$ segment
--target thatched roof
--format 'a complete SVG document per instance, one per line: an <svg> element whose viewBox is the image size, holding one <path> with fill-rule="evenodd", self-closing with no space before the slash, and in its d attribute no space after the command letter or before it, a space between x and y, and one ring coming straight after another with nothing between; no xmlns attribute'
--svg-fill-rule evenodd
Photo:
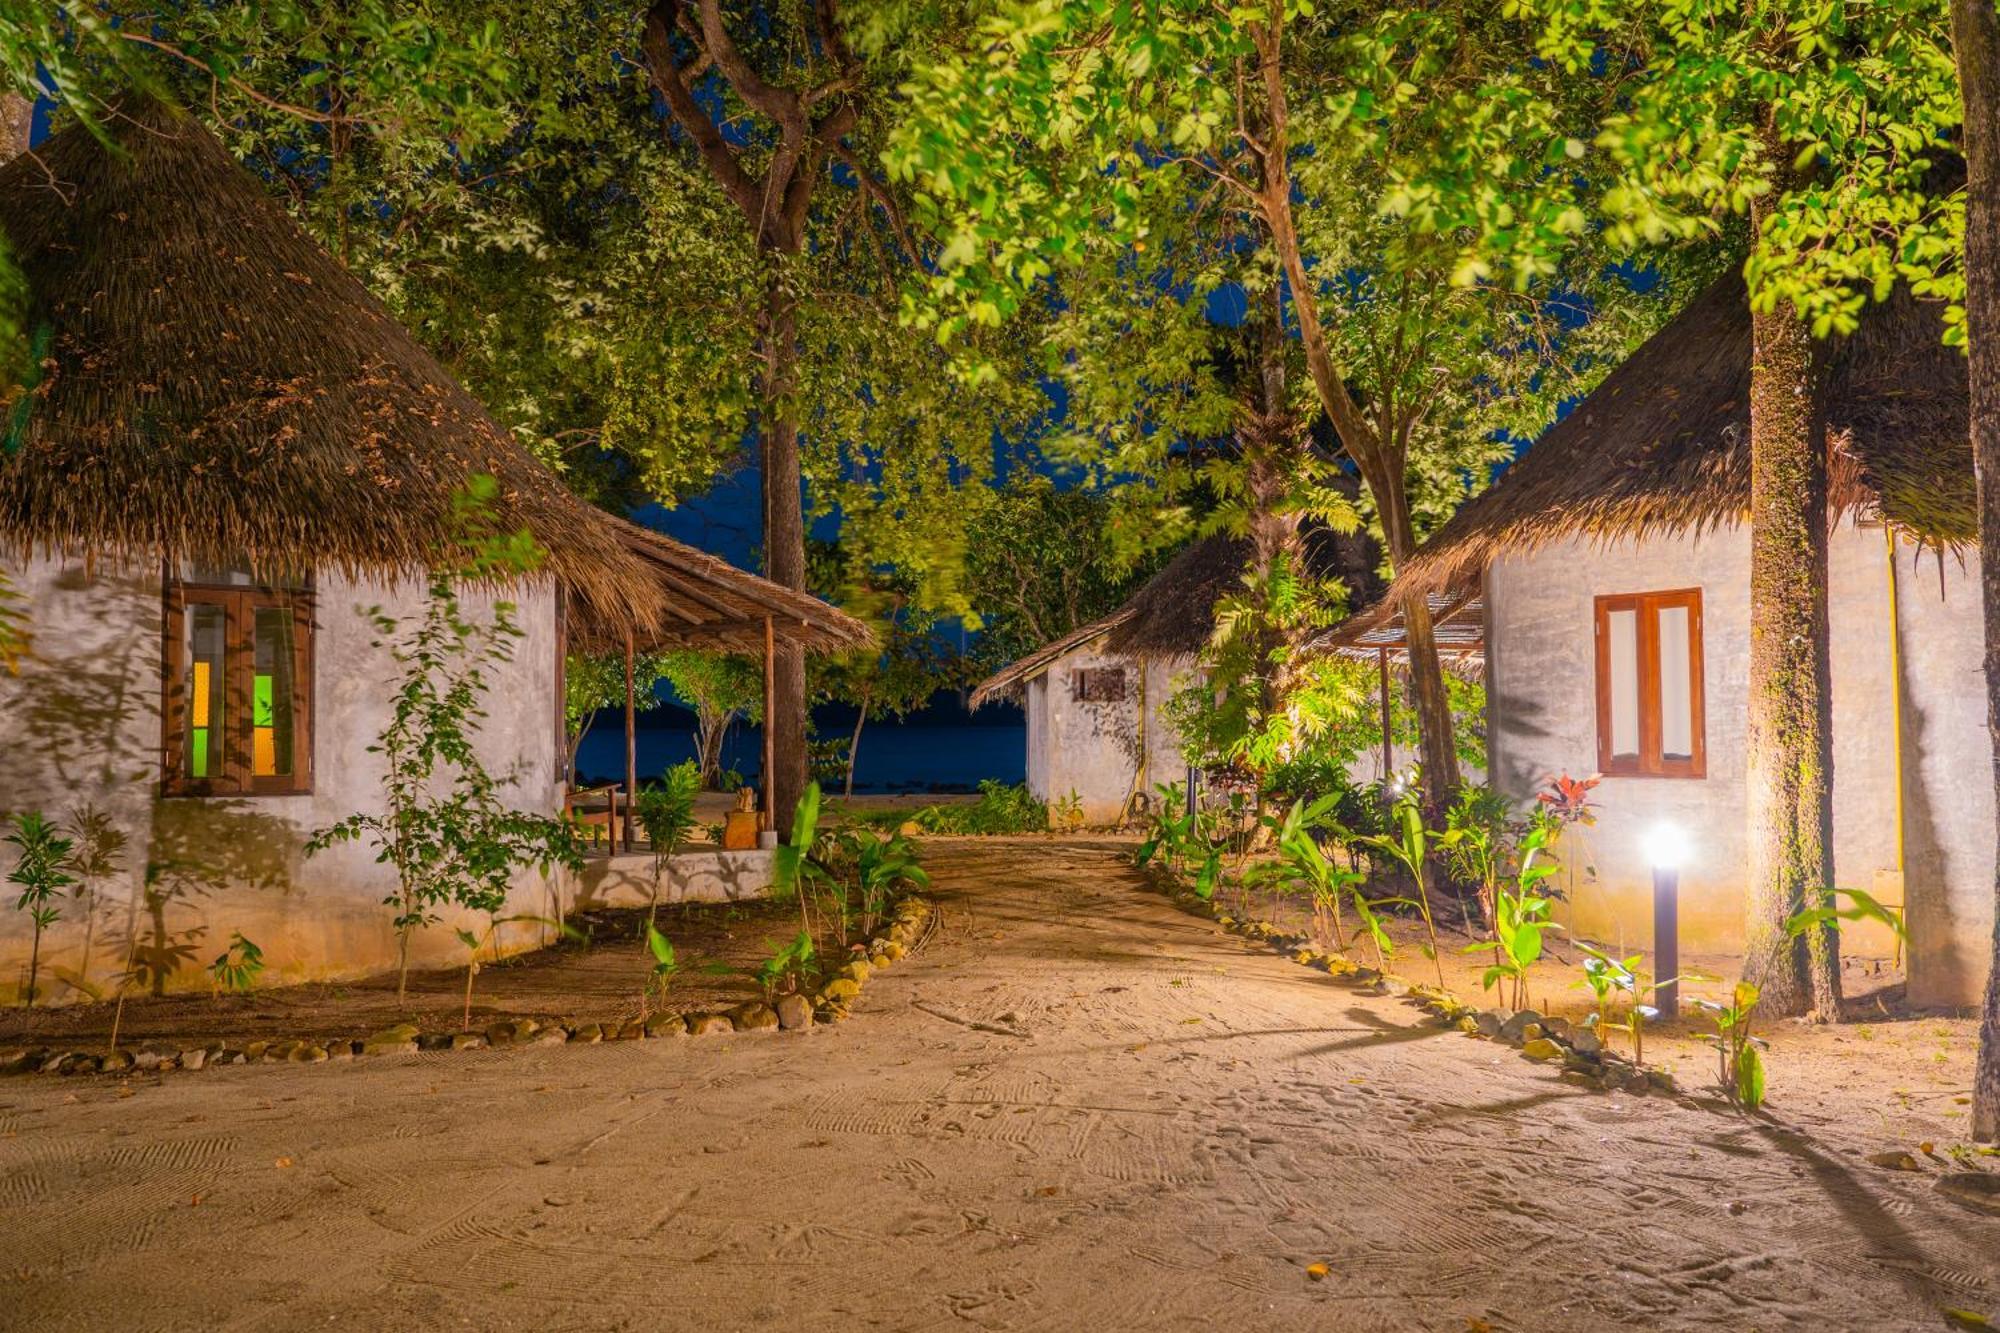
<svg viewBox="0 0 2000 1333"><path fill-rule="evenodd" d="M577 498L517 444L335 259L308 237L198 122L162 104L142 101L108 123L116 151L77 126L0 169L0 225L30 285L33 321L51 340L7 441L19 455L0 464L0 544L17 550L86 551L264 567L332 566L354 575L398 576L431 563L450 535L451 496L475 473L492 474L501 486L494 517L509 530L526 527L551 554L545 570L571 594L578 621L621 639L628 626L647 638L705 647L700 622L735 622L749 606L783 611L782 635L846 641L857 627L837 613L663 538L653 541ZM709 588L707 609L689 586Z"/></svg>
<svg viewBox="0 0 2000 1333"><path fill-rule="evenodd" d="M640 559L662 590L667 622L660 631L636 633L633 646L639 651L688 646L727 652L761 653L764 645L764 620L769 617L776 638L798 643L810 651L835 652L871 646L875 637L865 624L811 595L748 574L725 561L649 529L614 518L613 523L630 551ZM623 648L625 627L584 608L569 621L569 642L584 651L618 651Z"/></svg>
<svg viewBox="0 0 2000 1333"><path fill-rule="evenodd" d="M1131 619L1133 611L1129 602L1107 616L1079 627L1011 663L976 686L969 696L969 709L976 710L992 700L1010 695L1023 684L1041 674L1062 656L1102 638Z"/></svg>
<svg viewBox="0 0 2000 1333"><path fill-rule="evenodd" d="M1196 540L1180 551L1115 611L1035 650L977 685L970 698L971 708L1010 693L1067 653L1101 638L1103 652L1124 657L1195 657L1209 642L1215 630L1215 606L1228 594L1239 589L1252 553L1248 539L1216 535ZM1318 531L1305 534L1306 564L1318 578L1341 577L1358 604L1370 601L1380 586L1373 572L1376 548L1365 536Z"/></svg>
<svg viewBox="0 0 2000 1333"><path fill-rule="evenodd" d="M1580 535L1610 540L1669 531L1698 531L1742 521L1748 510L1750 319L1745 283L1735 274L1715 282L1511 465L1493 488L1467 503L1403 568L1392 592L1459 595L1476 588L1487 563L1501 552ZM1865 314L1859 331L1830 350L1828 398L1832 500L1839 512L1869 511L1939 545L1970 543L1976 536L1965 357L1942 344L1938 310L1900 292ZM1336 639L1364 633L1393 614L1389 601L1339 628Z"/></svg>

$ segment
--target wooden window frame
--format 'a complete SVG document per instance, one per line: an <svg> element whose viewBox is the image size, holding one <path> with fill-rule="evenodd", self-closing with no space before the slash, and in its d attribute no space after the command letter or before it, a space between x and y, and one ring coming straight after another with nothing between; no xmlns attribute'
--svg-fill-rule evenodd
<svg viewBox="0 0 2000 1333"><path fill-rule="evenodd" d="M1705 693L1701 589L1687 588L1655 592L1597 596L1594 607L1597 747L1598 773L1608 777L1705 778ZM1690 756L1685 759L1667 759L1662 753L1659 612L1672 607L1686 608L1689 620L1689 666ZM1635 613L1637 659L1639 754L1615 757L1611 752L1612 712L1609 615L1623 610Z"/></svg>
<svg viewBox="0 0 2000 1333"><path fill-rule="evenodd" d="M161 796L166 797L255 797L308 795L313 791L314 601L310 580L297 590L186 581L168 572L163 586ZM188 702L183 688L186 617L190 605L221 606L225 614L224 728L221 775L198 779L185 775L182 725ZM254 673L243 665L254 653L254 613L272 607L291 610L293 618L293 773L258 777L252 771Z"/></svg>
<svg viewBox="0 0 2000 1333"><path fill-rule="evenodd" d="M1122 666L1076 667L1071 671L1071 698L1073 702L1091 704L1113 704L1125 702L1130 694L1126 678L1126 668ZM1118 692L1115 697L1104 697L1091 692L1086 682L1099 681L1115 675L1118 681Z"/></svg>

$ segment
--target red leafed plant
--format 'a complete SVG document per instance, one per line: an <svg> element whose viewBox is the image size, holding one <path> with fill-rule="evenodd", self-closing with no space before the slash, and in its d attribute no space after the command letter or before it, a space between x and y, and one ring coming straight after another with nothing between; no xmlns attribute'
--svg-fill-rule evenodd
<svg viewBox="0 0 2000 1333"><path fill-rule="evenodd" d="M1536 799L1561 823L1591 825L1595 823L1594 806L1587 797L1601 780L1601 775L1596 774L1580 779L1564 775L1554 775Z"/></svg>

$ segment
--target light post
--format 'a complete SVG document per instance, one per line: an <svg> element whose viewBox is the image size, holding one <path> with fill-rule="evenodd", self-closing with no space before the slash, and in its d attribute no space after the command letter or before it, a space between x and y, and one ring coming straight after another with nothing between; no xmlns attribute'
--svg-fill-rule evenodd
<svg viewBox="0 0 2000 1333"><path fill-rule="evenodd" d="M1678 978L1680 971L1678 956L1678 872L1688 850L1685 834L1671 822L1654 825L1645 837L1644 850L1653 868L1654 1005L1663 1017L1672 1018L1678 1015Z"/></svg>

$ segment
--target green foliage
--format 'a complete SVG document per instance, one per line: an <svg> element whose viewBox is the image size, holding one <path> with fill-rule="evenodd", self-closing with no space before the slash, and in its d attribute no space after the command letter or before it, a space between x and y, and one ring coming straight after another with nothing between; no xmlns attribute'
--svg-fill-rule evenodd
<svg viewBox="0 0 2000 1333"><path fill-rule="evenodd" d="M767 1002L773 1001L782 993L804 991L820 973L819 957L810 932L803 929L788 943L780 946L767 939L766 945L774 949L774 953L751 972L762 988Z"/></svg>
<svg viewBox="0 0 2000 1333"><path fill-rule="evenodd" d="M978 801L970 803L950 803L927 806L911 815L911 821L925 832L944 835L989 834L998 835L1043 832L1050 828L1049 808L1029 792L1025 785L1010 785L988 779L980 782Z"/></svg>
<svg viewBox="0 0 2000 1333"><path fill-rule="evenodd" d="M24 1003L31 1008L37 996L40 940L45 929L61 918L59 893L77 881L69 871L73 840L61 835L56 825L37 810L14 814L11 828L4 840L16 849L16 861L7 881L21 888L14 907L29 914L33 929L29 970Z"/></svg>
<svg viewBox="0 0 2000 1333"><path fill-rule="evenodd" d="M722 748L729 730L738 720L761 723L763 715L763 684L761 663L745 656L686 650L663 654L659 660L661 672L681 701L696 712L697 726L695 738L701 779L704 785L730 791L722 766Z"/></svg>
<svg viewBox="0 0 2000 1333"><path fill-rule="evenodd" d="M1711 1018L1716 1030L1702 1037L1717 1050L1719 1086L1727 1097L1745 1110L1756 1112L1765 1100L1766 1080L1760 1049L1768 1048L1768 1043L1751 1033L1751 1021L1759 1000L1759 988L1746 981L1739 981L1733 989L1730 1001L1726 1004L1697 998L1691 1002Z"/></svg>
<svg viewBox="0 0 2000 1333"><path fill-rule="evenodd" d="M1559 929L1551 919L1552 902L1539 888L1559 867L1549 852L1561 828L1553 819L1537 813L1528 820L1508 858L1514 865L1510 884L1496 882L1494 917L1496 960L1482 975L1483 988L1492 989L1503 980L1510 981L1512 1008L1527 1007L1529 973L1543 955L1545 934L1552 929ZM1481 952L1493 945L1475 944L1463 951L1467 953Z"/></svg>
<svg viewBox="0 0 2000 1333"><path fill-rule="evenodd" d="M567 773L574 782L577 753L597 712L623 708L625 700L625 660L622 653L584 654L571 653L565 657L563 682ZM656 688L659 681L667 676L667 660L663 654L634 654L633 684L635 712L647 712L661 704Z"/></svg>
<svg viewBox="0 0 2000 1333"><path fill-rule="evenodd" d="M664 1002L671 982L681 969L674 947L649 919L645 937L652 960L642 994L642 1014L648 1001Z"/></svg>
<svg viewBox="0 0 2000 1333"><path fill-rule="evenodd" d="M1411 879L1417 894L1415 901L1424 922L1429 939L1427 951L1437 968L1438 983L1442 988L1444 980L1436 930L1428 894L1426 865L1432 837L1425 823L1421 793L1413 788L1404 792L1391 807L1391 834L1356 837L1356 845L1380 853L1400 866Z"/></svg>
<svg viewBox="0 0 2000 1333"><path fill-rule="evenodd" d="M695 800L701 789L699 768L695 761L684 761L664 771L659 782L641 787L634 803L634 813L645 833L652 851L653 878L649 903L648 930L655 918L661 888L672 857L696 827Z"/></svg>
<svg viewBox="0 0 2000 1333"><path fill-rule="evenodd" d="M488 618L471 615L460 601L460 582L523 576L539 564L539 554L528 534L497 532L490 517L493 478L477 476L458 497L455 549L442 553L429 578L423 612L407 622L374 607L368 616L401 672L391 716L369 752L384 755L387 767L381 811L357 813L314 832L306 846L308 856L348 842L368 842L396 872L398 888L387 900L400 941L399 1000L406 984L409 935L436 920L444 903L491 915L503 907L517 867L581 864L574 833L564 822L510 808L500 799L504 781L489 773L477 749L492 665L509 660L512 642L521 636L511 602L495 599Z"/></svg>
<svg viewBox="0 0 2000 1333"><path fill-rule="evenodd" d="M1308 804L1303 797L1294 801L1281 817L1265 817L1264 824L1271 829L1279 860L1273 869L1278 877L1303 883L1311 897L1315 935L1344 950L1347 940L1342 911L1342 898L1356 899L1364 925L1373 920L1361 888L1367 877L1355 869L1338 867L1329 860L1317 834L1323 830L1338 841L1345 833L1332 818L1342 796L1338 793L1323 796Z"/></svg>
<svg viewBox="0 0 2000 1333"><path fill-rule="evenodd" d="M1474 155L1442 164L1398 163L1401 196L1424 209L1429 228L1461 239L1470 278L1504 267L1517 275L1538 273L1593 228L1586 214L1597 212L1605 239L1615 246L1663 245L1723 233L1731 218L1767 196L1772 206L1744 269L1760 309L1791 303L1818 336L1852 331L1866 302L1883 298L1899 278L1955 303L1948 319L1953 341L1962 340L1964 194L1938 173L1961 117L1946 5L1930 0L1888 0L1859 6L1780 0L1738 10L1667 0L1511 0L1505 8L1519 23L1507 40L1576 83L1605 87L1596 123L1562 145L1574 168L1545 174L1532 209L1503 213L1484 204L1511 163ZM1546 110L1548 95L1518 88L1529 115ZM1473 91L1482 101L1502 94L1503 84L1489 80ZM1605 52L1630 53L1600 77Z"/></svg>
<svg viewBox="0 0 2000 1333"><path fill-rule="evenodd" d="M531 923L554 929L560 937L581 941L586 938L583 934L560 920L533 914L514 914L505 916L490 915L485 930L478 933L462 928L454 929L455 936L468 952L462 1024L469 1029L474 982L481 966L478 956L481 950L490 946L498 959L497 935L500 925L517 922Z"/></svg>
<svg viewBox="0 0 2000 1333"><path fill-rule="evenodd" d="M852 897L859 912L858 928L864 935L872 931L896 896L911 889L929 887L930 877L920 864L917 844L899 831L882 831L864 825L844 830L836 838L839 859L837 875L842 883L852 881L855 891ZM849 895L842 893L839 904L844 913L849 904ZM840 935L844 942L846 931L844 924Z"/></svg>
<svg viewBox="0 0 2000 1333"><path fill-rule="evenodd" d="M1833 889L1825 893L1823 902L1803 909L1787 919L1787 938L1796 939L1840 921L1873 921L1889 929L1898 940L1907 942L1907 932L1901 911L1886 906L1865 891L1846 889ZM1840 898L1848 899L1848 906L1840 907Z"/></svg>
<svg viewBox="0 0 2000 1333"><path fill-rule="evenodd" d="M1023 468L990 495L967 522L966 597L976 613L978 634L971 651L978 674L987 674L1114 610L1158 567L1159 559L1126 560L1111 531L1118 510L1107 491L1083 486L1060 486L1043 474Z"/></svg>
<svg viewBox="0 0 2000 1333"><path fill-rule="evenodd" d="M265 966L261 949L239 931L233 931L227 948L208 967L213 990L217 993L246 994L251 991Z"/></svg>
<svg viewBox="0 0 2000 1333"><path fill-rule="evenodd" d="M1640 1002L1640 994L1657 990L1658 986L1677 979L1648 984L1643 982L1638 967L1645 955L1636 953L1621 959L1603 952L1580 940L1576 944L1584 954L1584 977L1572 985L1587 988L1593 993L1594 1007L1585 1024L1602 1034L1615 1026L1626 1031L1632 1043L1634 1064L1643 1063L1643 1025L1658 1016L1657 1008ZM1623 1022L1614 1023L1611 1009L1612 997L1625 996L1626 1012Z"/></svg>

